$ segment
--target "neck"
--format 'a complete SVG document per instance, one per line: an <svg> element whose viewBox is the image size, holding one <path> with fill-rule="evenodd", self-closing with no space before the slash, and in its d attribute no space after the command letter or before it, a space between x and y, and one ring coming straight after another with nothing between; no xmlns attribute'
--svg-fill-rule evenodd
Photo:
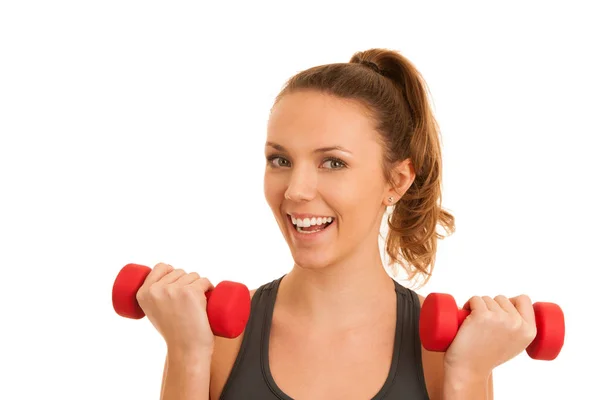
<svg viewBox="0 0 600 400"><path fill-rule="evenodd" d="M394 282L384 269L381 259L376 249L365 254L356 254L349 258L328 266L319 268L306 268L295 264L291 272L284 277L279 290L278 301L283 309L289 314L308 322L314 327L320 326L345 329L362 325L378 318L382 312L389 312L389 306L396 303L390 299L395 299Z"/></svg>

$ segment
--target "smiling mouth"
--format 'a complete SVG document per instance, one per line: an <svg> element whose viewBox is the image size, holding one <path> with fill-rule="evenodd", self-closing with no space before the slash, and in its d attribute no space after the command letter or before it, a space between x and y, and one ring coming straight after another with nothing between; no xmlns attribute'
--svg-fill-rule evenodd
<svg viewBox="0 0 600 400"><path fill-rule="evenodd" d="M298 233L302 233L309 234L318 232L322 231L326 229L335 221L335 217L320 217L306 218L302 219L300 218L296 219L288 214L288 218Z"/></svg>

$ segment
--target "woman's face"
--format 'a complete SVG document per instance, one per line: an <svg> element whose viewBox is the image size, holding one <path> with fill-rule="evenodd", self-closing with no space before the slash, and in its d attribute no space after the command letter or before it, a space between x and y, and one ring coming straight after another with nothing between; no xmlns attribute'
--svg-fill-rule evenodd
<svg viewBox="0 0 600 400"><path fill-rule="evenodd" d="M365 109L355 102L312 91L303 91L286 95L274 106L268 123L265 153L267 161L264 177L264 190L266 199L289 246L296 264L305 268L320 268L342 260L357 251L364 251L366 246L376 246L366 251L378 250L378 237L387 197L393 193L398 201L398 197L388 186L381 169L382 149L377 140L378 134L365 113Z"/></svg>

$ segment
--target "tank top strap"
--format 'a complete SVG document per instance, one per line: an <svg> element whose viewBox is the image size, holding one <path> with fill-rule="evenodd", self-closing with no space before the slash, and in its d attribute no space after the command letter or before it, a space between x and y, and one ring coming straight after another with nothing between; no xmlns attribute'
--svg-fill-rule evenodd
<svg viewBox="0 0 600 400"><path fill-rule="evenodd" d="M398 296L398 302L397 319L402 322L399 327L401 339L398 349L398 354L393 355L399 359L394 385L390 398L404 398L401 394L402 391L412 393L412 398L421 400L429 400L423 369L421 343L419 331L419 327L421 304L417 293L394 280L395 285Z"/></svg>

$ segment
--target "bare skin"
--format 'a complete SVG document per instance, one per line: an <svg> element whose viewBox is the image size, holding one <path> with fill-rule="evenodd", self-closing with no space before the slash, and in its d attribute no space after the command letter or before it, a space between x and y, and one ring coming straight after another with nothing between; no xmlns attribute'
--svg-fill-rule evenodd
<svg viewBox="0 0 600 400"><path fill-rule="evenodd" d="M378 240L382 218L387 207L398 201L414 181L415 173L410 158L399 162L392 169L393 183L385 181L381 168L382 149L372 122L359 104L314 92L300 92L286 96L274 107L268 124L265 156L267 161L264 180L265 197L294 258L294 266L281 282L277 296L269 345L269 365L277 385L293 399L370 399L380 388L386 379L391 361L396 315L395 293L393 283L382 265ZM492 369L522 352L535 336L535 320L531 303L527 296L512 297L472 297L467 304L471 311L446 353L430 352L422 348L422 359L427 390L431 400L493 400ZM209 357L186 368L185 361L173 361L176 372L170 373L170 363L165 368L165 382L203 382L203 378L182 377L180 371L198 371L198 365L207 370L210 363L210 400L219 399L243 340L242 336L235 339L215 338ZM303 218L307 215L333 217L333 222L326 230L314 236L300 232L292 225L291 216ZM195 335L201 336L204 324L194 324L198 332L184 336L192 343ZM196 398L206 398L204 393L197 392ZM168 399L182 399L175 393ZM195 308L201 303L195 302L190 307ZM180 348L176 342L171 348Z"/></svg>
<svg viewBox="0 0 600 400"><path fill-rule="evenodd" d="M409 160L398 165L395 171L396 185L392 187L384 180L380 170L381 148L376 139L377 134L359 106L353 103L313 93L300 93L286 97L274 108L269 122L266 148L265 195L294 258L294 267L281 283L274 312L270 341L269 358L270 369L278 386L292 398L329 399L367 399L376 394L386 380L391 362L396 318L396 303L393 283L382 265L377 241L381 221L391 195L397 201L413 182L414 172ZM231 370L241 344L241 337L234 340L216 338L212 363L210 399L218 399ZM332 225L330 235L319 241L303 241L290 228L287 214L306 213L335 217L337 225ZM427 389L432 400L441 399L444 379L444 353L434 353L421 349ZM322 147L342 146L344 150L314 151ZM488 384L491 392L492 382L491 373Z"/></svg>
<svg viewBox="0 0 600 400"><path fill-rule="evenodd" d="M392 357L393 333L396 315L392 305L387 312L387 323L379 320L379 326L364 327L362 331L354 335L356 339L351 346L362 350L368 347L369 351L353 351L351 347L339 342L339 337L332 333L313 342L312 348L307 347L307 339L300 344L298 338L310 336L305 332L313 329L293 330L301 327L301 323L293 323L285 330L285 317L279 318L275 309L270 344L270 368L279 387L287 394L294 398L309 398L318 399L318 393L323 393L323 399L334 399L328 391L345 399L370 399L380 388L387 376ZM211 369L210 400L218 400L237 356L244 335L234 339L216 338ZM428 393L431 400L442 400L444 373L444 352L431 352L421 347L424 375ZM329 379L323 387L308 387L312 394L308 397L302 392L302 388L307 388L307 382L315 383L301 372L308 371L312 374L321 374ZM330 348L322 349L332 343L339 343L335 351L336 357L330 357L324 365L322 354L327 354L331 352ZM493 400L493 381L491 374L488 383L488 400ZM302 348L302 354L289 353L289 349ZM331 381L333 369L339 382ZM348 382L360 382L360 385L348 385ZM421 305L425 297L419 295ZM361 379L355 379L358 373ZM347 362L339 362L343 358Z"/></svg>

